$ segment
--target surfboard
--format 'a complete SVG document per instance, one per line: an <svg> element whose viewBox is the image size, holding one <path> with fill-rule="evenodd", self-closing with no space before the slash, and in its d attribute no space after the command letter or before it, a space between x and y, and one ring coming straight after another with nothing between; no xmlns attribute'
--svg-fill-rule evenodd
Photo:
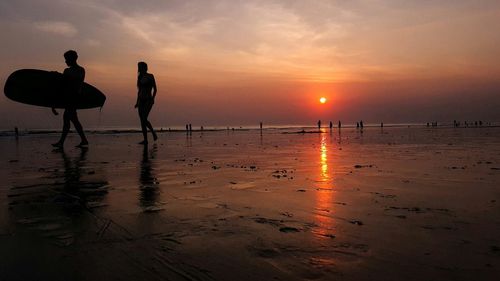
<svg viewBox="0 0 500 281"><path fill-rule="evenodd" d="M81 94L68 93L63 82L63 76L61 73L34 69L22 69L14 72L8 77L4 87L4 92L7 98L20 103L45 107L61 108L65 108L71 105L79 109L84 109L101 107L105 104L106 97L102 92L95 87L87 83L83 83Z"/></svg>

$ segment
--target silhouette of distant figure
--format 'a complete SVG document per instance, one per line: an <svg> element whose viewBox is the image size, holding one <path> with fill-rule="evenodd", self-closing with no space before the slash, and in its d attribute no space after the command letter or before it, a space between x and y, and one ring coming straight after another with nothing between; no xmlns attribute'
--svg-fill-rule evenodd
<svg viewBox="0 0 500 281"><path fill-rule="evenodd" d="M321 120L318 120L317 125L318 125L318 129L322 128L321 127Z"/></svg>
<svg viewBox="0 0 500 281"><path fill-rule="evenodd" d="M364 124L363 126L363 121L361 119L360 123L359 123L361 128L363 128Z"/></svg>
<svg viewBox="0 0 500 281"><path fill-rule="evenodd" d="M14 130L16 140L19 136L19 134L18 127L15 127Z"/></svg>
<svg viewBox="0 0 500 281"><path fill-rule="evenodd" d="M340 130L341 126L341 121L339 119L338 123L338 127Z"/></svg>
<svg viewBox="0 0 500 281"><path fill-rule="evenodd" d="M357 122L356 125L357 128L359 128L359 122Z"/></svg>
<svg viewBox="0 0 500 281"><path fill-rule="evenodd" d="M330 120L329 125L330 130L332 130L333 126L332 120L331 122Z"/></svg>
<svg viewBox="0 0 500 281"><path fill-rule="evenodd" d="M157 91L157 88L154 76L147 72L148 68L147 64L144 62L138 62L138 73L137 84L138 92L137 101L134 108L138 108L138 112L140 119L143 137L145 139L138 144L148 144L147 132L148 128L151 132L155 141L156 141L158 137L151 124L148 120L148 116L153 106Z"/></svg>
<svg viewBox="0 0 500 281"><path fill-rule="evenodd" d="M70 128L70 121L72 122L79 135L80 135L81 141L78 147L80 147L88 145L88 141L85 135L81 124L78 119L76 108L77 104L78 95L80 95L85 76L85 69L77 64L77 60L78 56L77 52L73 50L70 50L64 53L65 62L68 66L63 73L63 83L68 102L63 115L63 129L61 137L57 143L51 144L55 147L63 147L65 140ZM52 110L55 116L59 114L53 107Z"/></svg>

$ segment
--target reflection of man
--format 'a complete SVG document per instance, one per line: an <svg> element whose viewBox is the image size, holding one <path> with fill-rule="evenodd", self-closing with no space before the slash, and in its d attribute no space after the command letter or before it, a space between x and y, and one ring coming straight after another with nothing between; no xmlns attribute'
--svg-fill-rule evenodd
<svg viewBox="0 0 500 281"><path fill-rule="evenodd" d="M85 75L85 69L77 64L77 60L78 56L76 51L70 50L64 53L65 62L68 66L63 73L63 81L66 106L63 116L63 127L62 134L59 141L57 143L51 144L55 147L62 147L70 128L70 120L81 138L81 140L79 147L88 145L88 141L83 131L81 123L79 122L76 109L77 105L78 97L81 93ZM53 107L52 111L57 116L57 111Z"/></svg>
<svg viewBox="0 0 500 281"><path fill-rule="evenodd" d="M107 188L108 182L103 179L100 173L93 173L93 176L86 176L85 168L87 165L87 159L88 147L82 147L79 151L78 157L71 158L65 153L64 149L57 149L53 151L60 153L63 161L64 167L62 177L59 171L55 177L64 182L61 199L63 199L65 203L71 203L70 206L73 207L78 206L86 208L98 207L103 205L101 202L107 193Z"/></svg>
<svg viewBox="0 0 500 281"><path fill-rule="evenodd" d="M84 147L81 150L78 158L74 160L68 157L64 150L55 150L60 151L64 164L64 178L65 188L68 190L77 190L81 182L82 168L85 164L87 152L88 152L88 148Z"/></svg>

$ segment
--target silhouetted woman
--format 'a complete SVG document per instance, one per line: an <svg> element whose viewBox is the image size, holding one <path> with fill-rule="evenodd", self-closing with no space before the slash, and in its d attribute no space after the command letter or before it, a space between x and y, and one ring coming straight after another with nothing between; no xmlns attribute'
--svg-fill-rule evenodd
<svg viewBox="0 0 500 281"><path fill-rule="evenodd" d="M147 72L148 68L146 62L138 62L138 73L137 84L138 92L137 101L134 108L138 108L142 131L144 139L140 144L148 144L147 131L148 127L151 132L154 140L157 140L157 136L151 124L147 119L150 112L154 103L154 100L157 92L157 88L154 76Z"/></svg>

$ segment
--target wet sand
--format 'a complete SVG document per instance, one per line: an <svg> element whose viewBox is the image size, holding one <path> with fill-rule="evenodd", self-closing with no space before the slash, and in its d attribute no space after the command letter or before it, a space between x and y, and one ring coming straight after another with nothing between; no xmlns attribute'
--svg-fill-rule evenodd
<svg viewBox="0 0 500 281"><path fill-rule="evenodd" d="M195 132L191 135L178 132L162 133L158 142L142 149L139 134L90 134L90 149L72 148L78 141L73 134L68 140L64 150L52 150L50 144L57 140L58 134L25 135L16 142L12 137L0 137L0 280L493 280L500 275L500 128L366 128L362 131L350 128L317 134L284 134L280 131L235 131Z"/></svg>

